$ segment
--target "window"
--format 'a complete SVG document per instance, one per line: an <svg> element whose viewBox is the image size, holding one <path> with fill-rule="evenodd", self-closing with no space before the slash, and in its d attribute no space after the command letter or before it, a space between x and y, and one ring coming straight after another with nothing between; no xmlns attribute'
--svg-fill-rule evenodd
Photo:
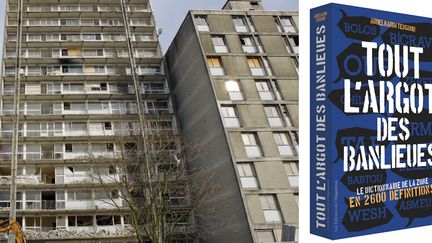
<svg viewBox="0 0 432 243"><path fill-rule="evenodd" d="M258 36L240 36L240 42L241 42L244 53L263 53L264 51L260 40Z"/></svg>
<svg viewBox="0 0 432 243"><path fill-rule="evenodd" d="M240 127L240 123L238 117L235 107L231 105L226 105L221 107L221 110L224 121L226 127Z"/></svg>
<svg viewBox="0 0 432 243"><path fill-rule="evenodd" d="M284 123L281 117L281 114L279 109L277 106L267 105L269 106L264 106L265 113L269 123L270 127L280 127L284 126Z"/></svg>
<svg viewBox="0 0 432 243"><path fill-rule="evenodd" d="M62 57L80 57L81 55L81 49L79 48L71 48L67 49L62 49L61 51ZM58 53L55 54L58 55Z"/></svg>
<svg viewBox="0 0 432 243"><path fill-rule="evenodd" d="M71 110L71 103L69 102L64 102L64 110Z"/></svg>
<svg viewBox="0 0 432 243"><path fill-rule="evenodd" d="M272 230L256 230L257 240L258 238L258 243L263 243L276 242L276 239L274 235Z"/></svg>
<svg viewBox="0 0 432 243"><path fill-rule="evenodd" d="M243 94L242 93L240 89L240 86L238 81L231 80L225 82L225 86L231 100L244 100Z"/></svg>
<svg viewBox="0 0 432 243"><path fill-rule="evenodd" d="M260 147L257 141L257 134L255 133L242 133L241 136L245 147L246 153L248 157L260 157L262 156Z"/></svg>
<svg viewBox="0 0 432 243"><path fill-rule="evenodd" d="M279 99L281 98L277 87L276 84L277 83L273 81L275 80L259 80L257 81L256 82L256 86L260 97L262 101L269 100L275 100L276 98Z"/></svg>
<svg viewBox="0 0 432 243"><path fill-rule="evenodd" d="M287 48L289 53L293 53L298 54L299 52L299 37L297 36L292 36L286 37L286 35L283 39Z"/></svg>
<svg viewBox="0 0 432 243"><path fill-rule="evenodd" d="M148 101L145 103L147 110L146 108L147 113L152 114L168 114L170 111L169 105L167 100L155 100L153 101Z"/></svg>
<svg viewBox="0 0 432 243"><path fill-rule="evenodd" d="M75 26L80 24L80 23L79 19L61 19L60 22L62 26Z"/></svg>
<svg viewBox="0 0 432 243"><path fill-rule="evenodd" d="M204 32L210 31L209 26L207 22L207 17L202 15L198 15L200 16L195 16L195 20L198 31L206 31Z"/></svg>
<svg viewBox="0 0 432 243"><path fill-rule="evenodd" d="M106 148L108 152L114 152L114 144L112 143L106 143Z"/></svg>
<svg viewBox="0 0 432 243"><path fill-rule="evenodd" d="M105 131L112 130L112 123L110 122L104 122L104 129Z"/></svg>
<svg viewBox="0 0 432 243"><path fill-rule="evenodd" d="M90 190L80 190L78 191L69 191L67 192L68 196L68 200L91 200L92 198L92 191Z"/></svg>
<svg viewBox="0 0 432 243"><path fill-rule="evenodd" d="M299 185L299 174L298 161L289 161L283 163L285 168L286 173L291 187L298 187Z"/></svg>
<svg viewBox="0 0 432 243"><path fill-rule="evenodd" d="M208 64L210 69L210 73L213 75L218 76L225 75L224 70L221 63L221 58L219 57L208 57Z"/></svg>
<svg viewBox="0 0 432 243"><path fill-rule="evenodd" d="M262 57L262 62L266 71L266 74L269 76L273 75L273 73L268 59L266 58L268 57Z"/></svg>
<svg viewBox="0 0 432 243"><path fill-rule="evenodd" d="M93 216L68 216L68 226L93 226Z"/></svg>
<svg viewBox="0 0 432 243"><path fill-rule="evenodd" d="M95 84L88 84L86 85L91 88L89 89L92 91L106 91L108 90L108 86L107 83L99 83Z"/></svg>
<svg viewBox="0 0 432 243"><path fill-rule="evenodd" d="M247 57L248 66L250 67L251 72L253 76L265 76L266 74L266 72L263 66L263 64L260 59L261 58L255 57Z"/></svg>
<svg viewBox="0 0 432 243"><path fill-rule="evenodd" d="M258 183L255 170L253 164L254 163L237 163L237 167L241 182L242 188L248 189L253 188L258 188Z"/></svg>
<svg viewBox="0 0 432 243"><path fill-rule="evenodd" d="M293 56L295 57L291 57L291 59L296 69L298 75L299 71L299 63L298 56Z"/></svg>
<svg viewBox="0 0 432 243"><path fill-rule="evenodd" d="M74 152L73 151L73 147L72 144L65 144L65 152L70 153Z"/></svg>
<svg viewBox="0 0 432 243"><path fill-rule="evenodd" d="M104 50L102 49L85 49L84 52L84 56L89 57L103 57L104 55Z"/></svg>
<svg viewBox="0 0 432 243"><path fill-rule="evenodd" d="M292 156L296 155L294 146L293 146L288 134L283 132L276 132L278 133L273 133L274 138L280 154L282 156Z"/></svg>
<svg viewBox="0 0 432 243"><path fill-rule="evenodd" d="M96 218L96 224L99 226L116 225L121 224L120 221L120 216L116 215L97 215Z"/></svg>
<svg viewBox="0 0 432 243"><path fill-rule="evenodd" d="M27 41L42 41L42 36L39 34L28 34L27 37Z"/></svg>
<svg viewBox="0 0 432 243"><path fill-rule="evenodd" d="M82 37L83 40L90 41L100 40L102 39L102 35L100 34L83 34ZM63 37L63 34L62 35Z"/></svg>
<svg viewBox="0 0 432 243"><path fill-rule="evenodd" d="M291 17L287 16L281 16L279 17L275 16L274 19L279 31L281 32L290 33L296 33L296 30L293 24L293 21Z"/></svg>
<svg viewBox="0 0 432 243"><path fill-rule="evenodd" d="M149 65L143 65L139 67L140 71L140 73L138 74L145 75L158 75L162 74L162 71L161 66Z"/></svg>
<svg viewBox="0 0 432 243"><path fill-rule="evenodd" d="M142 87L143 87L143 93L150 94L159 94L164 93L166 92L165 88L165 84L161 82L154 82L150 83L144 83Z"/></svg>
<svg viewBox="0 0 432 243"><path fill-rule="evenodd" d="M255 28L253 24L253 22L251 16L246 16L246 21L248 25L250 33L251 32L255 32Z"/></svg>
<svg viewBox="0 0 432 243"><path fill-rule="evenodd" d="M88 110L93 112L98 111L108 111L109 109L109 102L96 102L90 101L92 102L88 102Z"/></svg>
<svg viewBox="0 0 432 243"><path fill-rule="evenodd" d="M261 205L264 215L265 218L267 222L282 222L282 218L279 209L276 196L271 194L269 195L259 195L260 199Z"/></svg>
<svg viewBox="0 0 432 243"><path fill-rule="evenodd" d="M105 66L101 65L97 65L95 66L86 66L85 68L85 72L88 73L98 73L96 74L106 73L106 71Z"/></svg>
<svg viewBox="0 0 432 243"><path fill-rule="evenodd" d="M212 42L216 53L228 53L229 51L224 36L212 36Z"/></svg>
<svg viewBox="0 0 432 243"><path fill-rule="evenodd" d="M41 207L41 192L37 191L27 191L26 194L26 209L40 209Z"/></svg>
<svg viewBox="0 0 432 243"><path fill-rule="evenodd" d="M240 36L240 42L241 42L244 53L257 53L257 50L254 42L252 36Z"/></svg>
<svg viewBox="0 0 432 243"><path fill-rule="evenodd" d="M246 26L246 21L244 17L245 16L234 16L232 17L234 25L234 26L237 32L248 32L249 30L247 24Z"/></svg>
<svg viewBox="0 0 432 243"><path fill-rule="evenodd" d="M81 66L62 66L62 73L65 74L69 73L74 74L79 74L83 73L83 67Z"/></svg>
<svg viewBox="0 0 432 243"><path fill-rule="evenodd" d="M296 150L298 151L299 138L298 137L298 131L291 131L290 133L292 137L293 141L295 144Z"/></svg>

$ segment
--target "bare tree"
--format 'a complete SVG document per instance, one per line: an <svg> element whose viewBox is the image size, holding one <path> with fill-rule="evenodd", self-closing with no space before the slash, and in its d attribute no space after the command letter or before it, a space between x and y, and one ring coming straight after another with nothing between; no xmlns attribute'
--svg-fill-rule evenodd
<svg viewBox="0 0 432 243"><path fill-rule="evenodd" d="M160 119L146 121L144 134L135 126L126 126L116 125L116 147L120 149L106 165L95 164L91 177L100 184L106 196L105 202L114 206L118 211L133 228L139 242L167 243L179 236L198 237L194 218L201 214L211 215L212 208L207 202L213 198L219 189L212 182L212 178L216 174L200 169L191 169L187 163L199 154L198 143L194 142L185 143L179 134L173 131L170 124ZM214 230L206 225L207 230L198 232L209 232ZM108 166L111 173L106 173Z"/></svg>

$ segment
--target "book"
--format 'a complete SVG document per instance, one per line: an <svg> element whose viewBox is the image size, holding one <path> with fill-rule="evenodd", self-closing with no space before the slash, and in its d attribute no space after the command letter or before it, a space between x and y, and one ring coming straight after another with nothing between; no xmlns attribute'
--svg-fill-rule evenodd
<svg viewBox="0 0 432 243"><path fill-rule="evenodd" d="M311 10L311 104L311 174L310 187L311 191L310 222L311 233L331 239L337 239L428 225L432 223L432 177L432 145L432 19L428 18L337 4L328 4Z"/></svg>

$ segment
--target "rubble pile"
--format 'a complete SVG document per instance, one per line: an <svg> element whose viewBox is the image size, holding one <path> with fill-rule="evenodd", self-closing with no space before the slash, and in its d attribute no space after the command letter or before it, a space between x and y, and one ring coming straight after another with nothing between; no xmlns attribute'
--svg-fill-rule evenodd
<svg viewBox="0 0 432 243"><path fill-rule="evenodd" d="M124 237L131 236L135 235L134 231L132 227L117 227L119 228L101 229L93 230L87 229L73 230L59 229L47 231L41 231L27 230L23 232L27 240L48 239L69 239L92 238L118 237ZM7 233L0 233L0 240L8 239Z"/></svg>

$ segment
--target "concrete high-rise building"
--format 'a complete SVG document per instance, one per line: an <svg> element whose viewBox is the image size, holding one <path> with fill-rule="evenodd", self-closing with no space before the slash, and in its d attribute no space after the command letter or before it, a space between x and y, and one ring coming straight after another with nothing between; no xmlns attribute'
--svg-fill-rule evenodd
<svg viewBox="0 0 432 243"><path fill-rule="evenodd" d="M220 225L219 229L202 242L242 242L246 243L281 242L292 241L294 229L298 227L298 37L298 12L282 11L264 11L260 0L229 0L221 10L190 11L180 28L165 57L182 132L188 139L196 138L203 152L190 164L215 172L214 184L220 189L218 194L210 204L216 208L214 214L200 217L199 224L208 225Z"/></svg>
<svg viewBox="0 0 432 243"><path fill-rule="evenodd" d="M104 175L115 176L118 171L109 161L116 158L124 145L116 142L118 135L130 134L137 126L138 116L137 102L141 100L149 124L155 116L163 120L165 128L175 130L176 124L152 11L148 0L70 0L66 1L50 0L8 0L5 33L0 102L1 135L0 140L0 217L8 218L10 205L10 196L13 124L15 87L19 79L20 90L17 164L17 219L29 239L42 241L105 242L122 242L133 237L127 221L112 204L103 201L108 197L90 175L96 169ZM120 191L112 191L112 197L116 198ZM136 63L136 73L131 67L131 63ZM136 93L134 85L137 81L139 89ZM118 204L124 203L118 198Z"/></svg>

